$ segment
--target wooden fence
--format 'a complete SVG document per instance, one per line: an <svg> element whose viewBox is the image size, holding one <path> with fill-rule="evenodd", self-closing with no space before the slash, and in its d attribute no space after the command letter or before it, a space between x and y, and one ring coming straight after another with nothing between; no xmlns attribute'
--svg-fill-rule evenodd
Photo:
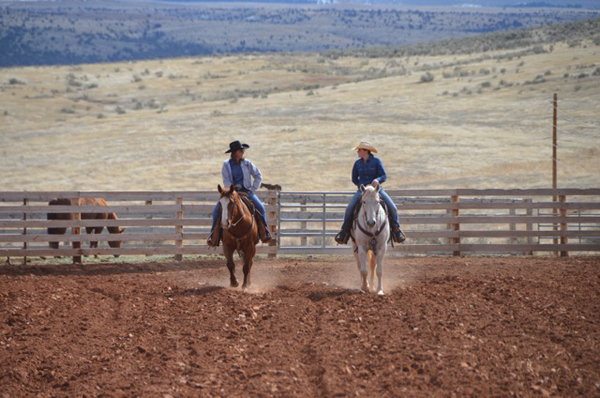
<svg viewBox="0 0 600 398"><path fill-rule="evenodd" d="M398 206L401 224L408 237L405 243L390 248L391 252L452 254L456 255L482 253L501 254L532 254L538 252L559 253L564 256L571 252L600 252L600 189L522 189L500 190L451 189L447 190L388 190L387 192ZM279 199L279 253L293 254L302 253L349 253L349 246L337 246L333 239L340 227L346 205L351 196L348 192L281 192Z"/></svg>
<svg viewBox="0 0 600 398"><path fill-rule="evenodd" d="M81 257L89 255L174 255L177 260L181 260L183 255L213 254L222 253L221 249L210 249L206 244L212 221L212 211L218 199L218 192L0 192L0 256L12 257L51 256L73 256L75 262L81 262ZM47 220L47 213L70 213L74 214L115 212L119 220L81 220L79 215L75 220ZM49 206L48 202L54 198L79 198L100 197L105 199L110 206ZM270 232L276 237L277 221L277 192L266 191L259 194L268 214ZM126 229L123 234L111 234L105 229L101 235L85 235L85 228L94 226L112 227L116 226ZM262 245L258 246L258 253L276 255L277 245ZM49 235L46 228L71 228L58 240L56 235ZM107 242L122 241L121 248L110 248ZM61 241L60 249L49 248L49 242ZM99 241L98 248L89 248L88 242Z"/></svg>
<svg viewBox="0 0 600 398"><path fill-rule="evenodd" d="M0 192L0 257L71 256L76 261L87 255L171 255L180 260L184 255L221 254L221 249L209 249L205 242L210 228L212 210L218 198L216 192ZM387 190L398 206L402 225L409 238L405 243L390 248L392 253L440 254L459 255L485 253L523 254L546 253L566 255L570 252L600 252L600 189L545 189L485 190L455 189L451 190ZM259 244L258 253L274 256L278 254L317 254L350 253L349 246L337 246L333 239L340 226L351 192L287 192L263 191L258 194L266 206L270 229L277 242L270 245ZM116 212L119 220L46 220L49 212L73 213ZM60 197L76 198L102 197L109 203L109 207L83 206L48 206L48 201ZM93 226L118 226L125 229L124 234L87 235L82 230ZM60 239L46 231L51 227L70 228ZM122 248L109 248L108 241L122 241ZM61 249L51 249L47 243L61 241ZM99 241L99 248L88 248L90 241Z"/></svg>

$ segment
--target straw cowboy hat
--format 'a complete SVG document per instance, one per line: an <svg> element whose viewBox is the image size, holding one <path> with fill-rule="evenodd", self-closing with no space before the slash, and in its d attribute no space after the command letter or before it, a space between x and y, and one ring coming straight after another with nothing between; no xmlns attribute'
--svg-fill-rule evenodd
<svg viewBox="0 0 600 398"><path fill-rule="evenodd" d="M377 151L373 145L372 147L372 144L366 141L361 141L357 146L353 148L353 150L364 149L372 152L373 153L377 153Z"/></svg>
<svg viewBox="0 0 600 398"><path fill-rule="evenodd" d="M228 149L225 153L235 152L236 151L242 149L248 149L250 146L247 144L243 144L239 141L234 141L229 144L229 151Z"/></svg>

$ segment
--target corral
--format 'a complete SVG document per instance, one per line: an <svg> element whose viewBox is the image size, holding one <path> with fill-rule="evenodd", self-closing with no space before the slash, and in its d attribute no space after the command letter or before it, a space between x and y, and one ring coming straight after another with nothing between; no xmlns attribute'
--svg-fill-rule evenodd
<svg viewBox="0 0 600 398"><path fill-rule="evenodd" d="M178 261L185 255L215 254L205 243L211 224L211 214L218 197L218 192L194 191L169 191L106 192L0 192L0 256L13 257L71 255L77 263L86 255L156 255L173 254ZM429 190L388 190L389 194L400 209L400 222L411 239L391 250L396 253L433 254L529 254L555 252L565 256L571 252L600 252L600 188L584 189L451 189ZM349 246L336 246L332 238L340 226L351 192L307 192L263 191L258 194L266 206L269 227L277 242L259 246L258 252L275 256L279 254L349 254ZM125 228L125 234L84 235L82 228L98 227ZM47 243L56 241L58 237L46 228L70 228L71 233L59 237L65 244L58 250L49 248ZM114 212L119 219L84 220L82 214ZM108 201L109 206L90 206L79 203L80 198L101 197ZM49 206L48 201L54 197L72 198L70 206ZM73 215L69 220L46 219L49 213ZM119 241L123 243L120 248L106 248L106 242ZM100 241L98 248L87 248L88 242Z"/></svg>
<svg viewBox="0 0 600 398"><path fill-rule="evenodd" d="M427 257L389 258L386 265L386 297L358 293L358 275L352 257L258 258L252 291L225 288L229 278L222 259L209 257L163 262L98 263L83 265L0 266L0 375L2 396L403 396L597 396L600 384L600 310L600 259L596 257Z"/></svg>
<svg viewBox="0 0 600 398"><path fill-rule="evenodd" d="M215 196L206 192L2 192L0 252L15 261L0 267L0 374L3 396L367 396L596 395L600 389L600 328L600 261L598 239L598 189L538 190L453 190L393 191L410 243L392 248L384 266L384 297L360 293L358 270L347 248L330 246L330 239L340 222L348 193L262 193L277 246L261 246L253 271L253 285L246 291L227 287L229 279L223 258L204 244ZM109 206L46 205L52 195L78 197L104 196L110 200ZM98 224L126 228L123 234L84 235L80 229ZM71 227L60 250L48 248L48 242L58 239L44 228ZM87 257L83 266L70 261L39 258L56 254L82 260L82 256L121 254L125 259ZM109 211L120 213L117 220L82 220L80 214ZM45 220L49 211L76 214L70 220ZM121 248L106 248L111 239L124 242ZM564 258L547 254L569 255L569 250L581 255ZM88 242L99 240L99 248L87 248Z"/></svg>

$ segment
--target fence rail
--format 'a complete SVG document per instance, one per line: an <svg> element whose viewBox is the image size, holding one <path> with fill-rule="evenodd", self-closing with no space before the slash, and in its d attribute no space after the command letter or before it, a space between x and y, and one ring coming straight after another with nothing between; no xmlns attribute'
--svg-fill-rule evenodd
<svg viewBox="0 0 600 398"><path fill-rule="evenodd" d="M11 257L56 256L72 256L76 262L86 255L172 255L179 260L184 255L220 253L220 249L209 249L205 242L210 229L212 210L218 198L217 192L185 191L158 192L152 191L131 192L0 192L0 256ZM531 189L489 190L456 189L452 190L387 190L399 209L400 221L409 238L404 244L390 247L391 253L428 253L451 254L501 253L528 254L543 252L566 255L570 252L600 252L600 189ZM278 243L258 246L258 253L274 256L278 254L317 254L350 253L350 247L336 245L333 239L341 224L351 192L286 192L265 191L257 193L267 209L269 228ZM48 206L49 200L59 198L103 197L110 206ZM123 234L88 235L84 232L87 227L118 227L126 229ZM115 212L119 220L81 220L80 213ZM75 214L74 220L47 220L47 213ZM67 233L58 237L48 232L48 228L65 228ZM62 243L59 249L49 248L49 241ZM121 242L121 248L110 248L108 242ZM100 242L97 248L88 247L90 242Z"/></svg>
<svg viewBox="0 0 600 398"><path fill-rule="evenodd" d="M390 248L391 252L452 254L499 253L532 254L536 252L554 252L566 255L570 252L600 252L600 189L489 189L485 190L465 189L443 190L390 190L386 191L398 206L401 224L409 239L403 244ZM349 246L336 246L333 238L341 224L346 205L352 193L346 192L281 192L279 199L279 253L349 253ZM569 242L569 238L577 238L577 243ZM551 239L551 243L544 243L543 239Z"/></svg>
<svg viewBox="0 0 600 398"><path fill-rule="evenodd" d="M172 255L180 261L183 255L214 254L222 251L209 248L205 243L212 224L212 211L218 199L218 192L162 192L144 191L140 192L0 192L0 256L12 257L55 256L72 256L76 262L81 262L83 256L100 255ZM277 192L261 192L257 194L265 204L268 215L268 225L273 235L277 238ZM56 198L84 198L101 197L107 201L108 206L79 206L76 201L71 205L59 205L49 206L49 201ZM118 227L126 229L123 234L110 233L105 229L102 234L86 234L85 229L94 227ZM119 219L81 219L81 213L116 213ZM277 246L260 244L257 252L274 256L277 252ZM72 220L47 220L48 213L76 215ZM64 235L51 234L48 228L68 229ZM60 241L59 249L50 248L49 243ZM121 242L121 247L109 247L108 242ZM90 242L99 242L97 249L89 247Z"/></svg>

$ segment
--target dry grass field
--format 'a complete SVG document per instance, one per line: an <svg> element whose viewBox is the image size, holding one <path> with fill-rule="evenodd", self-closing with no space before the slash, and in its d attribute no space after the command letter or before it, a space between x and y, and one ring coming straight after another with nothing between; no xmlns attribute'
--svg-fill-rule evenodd
<svg viewBox="0 0 600 398"><path fill-rule="evenodd" d="M372 58L356 56L329 57L312 54L273 54L171 59L114 64L0 69L0 185L3 190L212 190L221 182L220 169L229 142L238 139L251 145L247 157L260 166L265 182L281 184L285 190L351 190L350 169L356 156L351 147L363 138L372 141L379 149L388 173L387 189L436 188L492 188L551 187L552 95L559 93L559 187L600 187L600 118L600 48L591 40L576 44L558 43L542 52L518 56L520 49L466 55Z"/></svg>

